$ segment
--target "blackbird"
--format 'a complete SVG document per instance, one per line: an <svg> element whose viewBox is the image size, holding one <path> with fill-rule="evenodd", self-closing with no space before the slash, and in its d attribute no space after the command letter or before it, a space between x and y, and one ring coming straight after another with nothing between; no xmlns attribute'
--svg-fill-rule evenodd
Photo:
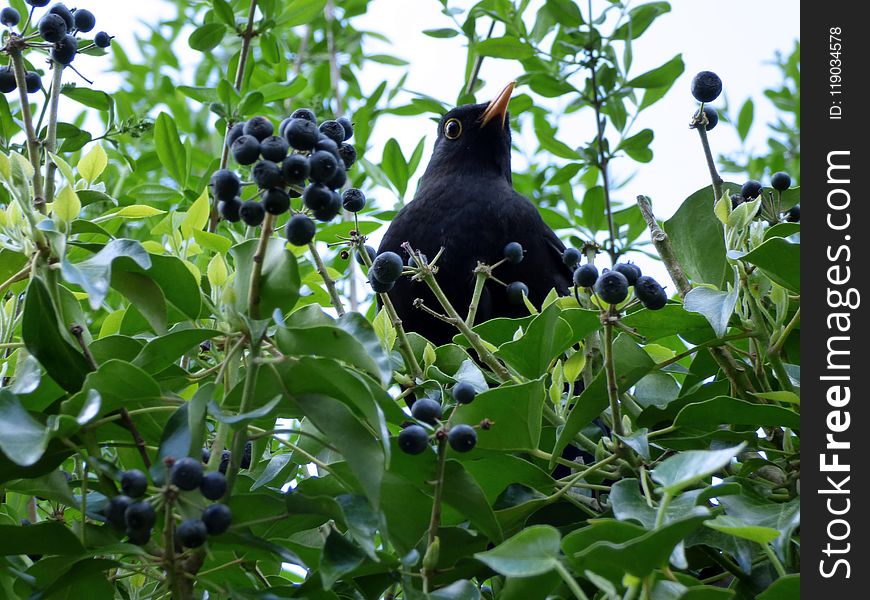
<svg viewBox="0 0 870 600"><path fill-rule="evenodd" d="M545 224L534 204L513 189L511 170L511 134L507 109L515 83L511 82L491 103L465 105L452 109L440 120L434 150L413 201L401 209L390 225L380 245L379 252L391 251L408 258L402 245L405 241L431 259L443 247L444 251L437 263L439 284L459 314L465 317L472 297L475 278L474 269L479 262L492 265L502 259L506 243L519 242L526 253L518 264L507 262L494 271L495 277L506 283L518 281L527 284L529 301L539 306L553 287L564 296L572 282L572 271L562 260L564 245L549 226ZM426 284L403 276L388 293L406 329L417 333L439 345L449 342L457 332L455 327L413 306L415 298L421 298L429 308L443 312ZM505 286L490 279L485 283L476 318L477 323L496 317L518 317L528 315L527 307L509 302Z"/></svg>

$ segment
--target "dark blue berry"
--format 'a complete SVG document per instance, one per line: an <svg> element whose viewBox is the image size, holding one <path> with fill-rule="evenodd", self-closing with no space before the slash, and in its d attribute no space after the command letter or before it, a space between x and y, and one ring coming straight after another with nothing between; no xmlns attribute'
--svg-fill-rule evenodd
<svg viewBox="0 0 870 600"><path fill-rule="evenodd" d="M433 425L442 417L442 408L439 402L426 396L415 401L411 408L411 413L414 418L420 421Z"/></svg>
<svg viewBox="0 0 870 600"><path fill-rule="evenodd" d="M243 202L240 208L240 218L245 224L251 227L257 227L261 225L265 218L265 209L261 203L257 201L252 200Z"/></svg>
<svg viewBox="0 0 870 600"><path fill-rule="evenodd" d="M422 426L418 425L410 425L402 430L398 436L398 444L400 449L407 454L416 455L425 451L429 446L428 432Z"/></svg>
<svg viewBox="0 0 870 600"><path fill-rule="evenodd" d="M475 430L470 426L466 424L460 424L451 428L448 434L448 442L451 448L457 452L467 452L471 450L475 447L477 440L477 435Z"/></svg>
<svg viewBox="0 0 870 600"><path fill-rule="evenodd" d="M106 48L110 46L112 37L106 31L101 31L96 34L94 38L94 42L96 46L102 48Z"/></svg>
<svg viewBox="0 0 870 600"><path fill-rule="evenodd" d="M528 287L522 282L517 281L509 284L506 289L507 298L510 303L516 305L524 305L524 296L528 296Z"/></svg>
<svg viewBox="0 0 870 600"><path fill-rule="evenodd" d="M750 180L743 184L741 189L741 193L742 197L746 200L752 200L758 197L761 192L762 188L762 184L759 182L754 180Z"/></svg>
<svg viewBox="0 0 870 600"><path fill-rule="evenodd" d="M263 158L277 163L281 163L287 155L289 148L289 144L285 138L272 135L261 141L260 146L260 151Z"/></svg>
<svg viewBox="0 0 870 600"><path fill-rule="evenodd" d="M719 96L722 90L722 82L718 75L710 71L701 71L694 76L691 85L691 92L695 99L700 102L711 102Z"/></svg>
<svg viewBox="0 0 870 600"><path fill-rule="evenodd" d="M704 106L703 112L707 119L706 131L711 131L718 124L719 120L719 116L717 111L715 108L708 106ZM695 113L695 118L698 118L698 112Z"/></svg>
<svg viewBox="0 0 870 600"><path fill-rule="evenodd" d="M37 72L33 71L28 71L25 75L26 90L30 94L36 93L40 90L42 86L42 82L41 78Z"/></svg>
<svg viewBox="0 0 870 600"><path fill-rule="evenodd" d="M345 129L341 124L334 120L327 120L320 124L319 131L324 135L333 140L337 144L342 143L345 139Z"/></svg>
<svg viewBox="0 0 870 600"><path fill-rule="evenodd" d="M144 495L147 489L148 482L145 473L137 469L131 469L123 473L121 479L121 487L123 494L132 498L138 498Z"/></svg>
<svg viewBox="0 0 870 600"><path fill-rule="evenodd" d="M203 474L202 466L200 462L189 457L183 457L175 462L171 470L171 483L180 489L186 491L190 491L199 487Z"/></svg>
<svg viewBox="0 0 870 600"><path fill-rule="evenodd" d="M403 268L403 263L399 255L390 251L379 254L374 260L369 275L374 277L380 281L385 283L394 282L401 277Z"/></svg>
<svg viewBox="0 0 870 600"><path fill-rule="evenodd" d="M364 193L357 188L349 188L342 194L342 203L345 209L355 213L361 211L365 207L366 201Z"/></svg>
<svg viewBox="0 0 870 600"><path fill-rule="evenodd" d="M789 189L791 185L791 178L789 174L785 172L777 172L772 175L771 180L771 186L775 189L779 191L785 191Z"/></svg>
<svg viewBox="0 0 870 600"><path fill-rule="evenodd" d="M231 152L235 161L241 165L249 165L253 164L259 159L260 153L260 143L255 137L244 134L235 139L231 146Z"/></svg>
<svg viewBox="0 0 870 600"><path fill-rule="evenodd" d="M570 268L572 268L579 263L582 257L580 251L573 247L569 247L564 250L562 255L562 259L564 264Z"/></svg>
<svg viewBox="0 0 870 600"><path fill-rule="evenodd" d="M371 246L365 244L364 248L369 257L369 263L373 262L377 254L376 250ZM363 260L362 255L357 250L356 259L357 263L361 265L365 264Z"/></svg>
<svg viewBox="0 0 870 600"><path fill-rule="evenodd" d="M303 202L306 207L313 211L323 210L329 206L332 200L333 192L325 185L321 183L312 183L304 189L302 196Z"/></svg>
<svg viewBox="0 0 870 600"><path fill-rule="evenodd" d="M383 282L372 276L370 271L369 276L369 282L371 287L374 292L379 293L386 293L390 291L395 285L395 281L387 282Z"/></svg>
<svg viewBox="0 0 870 600"><path fill-rule="evenodd" d="M316 219L322 222L328 222L335 218L340 212L342 207L340 195L336 191L330 190L330 198L328 204L320 209L312 211L312 216Z"/></svg>
<svg viewBox="0 0 870 600"><path fill-rule="evenodd" d="M72 13L63 3L57 3L50 8L48 14L53 14L59 16L64 20L67 30L70 31L75 28L74 18Z"/></svg>
<svg viewBox="0 0 870 600"><path fill-rule="evenodd" d="M587 263L577 268L574 272L573 279L575 286L587 288L593 286L597 280L599 275L598 269L592 263Z"/></svg>
<svg viewBox="0 0 870 600"><path fill-rule="evenodd" d="M7 66L2 66L0 69L0 93L8 93L13 91L17 88L17 84L13 69Z"/></svg>
<svg viewBox="0 0 870 600"><path fill-rule="evenodd" d="M317 122L316 115L312 110L305 108L301 108L296 110L291 114L290 119L301 119L316 124Z"/></svg>
<svg viewBox="0 0 870 600"><path fill-rule="evenodd" d="M218 202L218 211L224 220L234 223L239 221L241 217L240 212L242 204L241 200L238 197L230 200L223 200Z"/></svg>
<svg viewBox="0 0 870 600"><path fill-rule="evenodd" d="M307 157L301 154L291 154L282 161L282 174L285 181L288 185L302 185L309 176L310 172L309 162Z"/></svg>
<svg viewBox="0 0 870 600"><path fill-rule="evenodd" d="M297 150L304 151L309 151L313 149L318 140L319 132L314 122L299 118L294 118L285 126L285 136L290 146Z"/></svg>
<svg viewBox="0 0 870 600"><path fill-rule="evenodd" d="M252 136L259 141L262 141L271 136L274 131L274 126L270 120L261 116L256 116L247 121L244 127L244 134Z"/></svg>
<svg viewBox="0 0 870 600"><path fill-rule="evenodd" d="M243 135L244 135L244 122L240 122L233 125L228 132L226 139L227 146L231 148L233 143L237 139Z"/></svg>
<svg viewBox="0 0 870 600"><path fill-rule="evenodd" d="M76 39L74 36L67 34L51 49L50 54L51 58L56 62L63 65L67 65L71 63L76 56L78 44Z"/></svg>
<svg viewBox="0 0 870 600"><path fill-rule="evenodd" d="M84 33L90 32L94 28L96 23L95 16L89 11L85 9L77 9L73 15L75 29Z"/></svg>
<svg viewBox="0 0 870 600"><path fill-rule="evenodd" d="M251 173L253 180L260 189L264 189L283 186L283 178L280 166L275 162L268 160L260 160L254 166Z"/></svg>
<svg viewBox="0 0 870 600"><path fill-rule="evenodd" d="M800 205L796 205L787 210L786 216L786 221L796 223L800 222Z"/></svg>
<svg viewBox="0 0 870 600"><path fill-rule="evenodd" d="M262 195L261 201L265 211L273 215L281 215L288 211L290 207L290 199L288 193L280 187L276 187L265 190Z"/></svg>
<svg viewBox="0 0 870 600"><path fill-rule="evenodd" d="M640 276L635 283L635 295L647 309L654 310L658 310L664 307L667 303L667 295L661 285L654 279L648 276Z"/></svg>
<svg viewBox="0 0 870 600"><path fill-rule="evenodd" d="M310 176L313 181L323 183L327 183L335 174L338 167L338 159L331 153L327 151L316 151L309 157L310 172Z"/></svg>
<svg viewBox="0 0 870 600"><path fill-rule="evenodd" d="M200 491L205 498L215 501L223 497L227 491L227 482L224 474L217 472L209 472L204 475L200 484Z"/></svg>
<svg viewBox="0 0 870 600"><path fill-rule="evenodd" d="M629 285L633 286L642 274L642 273L639 267L632 263L617 263L613 268L613 270L622 274L627 280Z"/></svg>
<svg viewBox="0 0 870 600"><path fill-rule="evenodd" d="M285 227L285 235L289 243L295 246L306 246L313 239L316 232L316 225L311 219L302 214L295 214L287 223Z"/></svg>
<svg viewBox="0 0 870 600"><path fill-rule="evenodd" d="M620 272L611 270L604 273L599 277L594 286L595 294L604 302L610 304L618 304L625 300L628 294L628 290L629 284L627 278Z"/></svg>
<svg viewBox="0 0 870 600"><path fill-rule="evenodd" d="M341 124L344 130L344 136L342 141L345 141L349 139L353 136L353 123L346 117L342 116L335 120L340 124Z"/></svg>
<svg viewBox="0 0 870 600"><path fill-rule="evenodd" d="M152 505L145 501L139 501L133 503L128 506L124 514L126 529L137 531L150 530L153 526L156 519L156 514Z"/></svg>
<svg viewBox="0 0 870 600"><path fill-rule="evenodd" d="M190 548L196 548L201 546L205 543L207 536L207 529L203 521L196 519L189 519L180 523L176 530L176 536L179 542L183 547Z"/></svg>
<svg viewBox="0 0 870 600"><path fill-rule="evenodd" d="M13 27L17 25L20 21L20 16L19 12L15 9L11 7L4 7L0 13L0 23L5 26L9 27Z"/></svg>
<svg viewBox="0 0 870 600"><path fill-rule="evenodd" d="M60 42L67 33L67 27L65 21L61 16L54 14L46 14L40 20L38 24L38 30L40 35L46 42L53 43Z"/></svg>
<svg viewBox="0 0 870 600"><path fill-rule="evenodd" d="M117 530L124 530L125 526L125 513L128 507L132 505L134 501L131 497L124 495L119 495L111 498L104 507L103 513L110 525Z"/></svg>
<svg viewBox="0 0 870 600"><path fill-rule="evenodd" d="M210 181L212 188L213 196L219 200L227 201L232 200L240 194L241 190L241 181L236 173L228 169L220 169L213 174Z"/></svg>
<svg viewBox="0 0 870 600"><path fill-rule="evenodd" d="M455 401L460 404L469 404L475 399L477 392L473 385L464 381L458 381L453 387L451 392Z"/></svg>
<svg viewBox="0 0 870 600"><path fill-rule="evenodd" d="M504 247L503 254L505 259L512 264L518 264L523 261L524 253L522 245L517 242L510 242Z"/></svg>
<svg viewBox="0 0 870 600"><path fill-rule="evenodd" d="M338 151L339 155L345 166L345 170L350 169L357 159L357 153L355 148L353 145L346 143L342 143L339 147Z"/></svg>
<svg viewBox="0 0 870 600"><path fill-rule="evenodd" d="M227 531L230 526L232 519L232 515L230 509L224 504L214 504L207 507L202 514L202 521L209 535L219 535Z"/></svg>

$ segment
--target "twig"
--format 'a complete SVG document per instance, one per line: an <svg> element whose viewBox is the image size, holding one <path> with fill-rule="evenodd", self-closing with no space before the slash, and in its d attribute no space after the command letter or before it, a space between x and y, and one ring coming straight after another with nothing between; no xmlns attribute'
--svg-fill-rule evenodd
<svg viewBox="0 0 870 600"><path fill-rule="evenodd" d="M471 301L469 305L468 313L465 322L468 327L473 327L476 316L479 306L480 299L486 280L488 277L488 268L478 262L478 266L475 270L476 274L475 284Z"/></svg>
<svg viewBox="0 0 870 600"><path fill-rule="evenodd" d="M241 33L242 43L237 69L235 76L234 87L236 91L241 91L241 87L243 82L250 48L250 42L254 35L253 28L255 16L258 0L251 0L246 27L243 33ZM229 147L227 143L234 122L231 117L227 119L225 138L223 142L219 169L226 168L229 158ZM216 230L219 219L217 208L214 202L211 207L209 225L208 231L212 233Z"/></svg>
<svg viewBox="0 0 870 600"><path fill-rule="evenodd" d="M707 136L706 125L696 120L691 124L698 132L701 142L710 175L715 196L714 203L723 197L723 188L722 190L723 181L717 170L712 154ZM699 110L700 118L706 121L703 110Z"/></svg>
<svg viewBox="0 0 870 600"><path fill-rule="evenodd" d="M596 121L596 140L598 152L598 166L601 172L603 185L610 245L607 250L613 265L617 262L619 254L616 250L616 239L611 202L607 168L608 164L608 159L605 155L603 134L604 130L601 119L601 101L598 95L596 62L593 58L590 67L592 92L593 90L593 105Z"/></svg>
<svg viewBox="0 0 870 600"><path fill-rule="evenodd" d="M248 298L249 304L249 316L253 319L260 319L259 306L261 301L260 286L263 265L273 229L274 217L271 213L267 213L262 224L261 234L259 240L257 248L253 257L253 265L251 273Z"/></svg>
<svg viewBox="0 0 870 600"><path fill-rule="evenodd" d="M147 454L147 450L145 442L132 419L129 413L125 407L120 407L119 412L121 421L125 427L131 434L138 450L147 469L151 468L151 462ZM84 328L79 325L73 325L70 329L71 334L75 337L82 350L84 357L91 367L95 371L100 367L95 360L84 338Z"/></svg>
<svg viewBox="0 0 870 600"><path fill-rule="evenodd" d="M477 54L475 58L470 76L465 88L465 94L467 95L472 94L478 79L484 56ZM489 39L492 35L494 31L496 20L493 19L485 39Z"/></svg>
<svg viewBox="0 0 870 600"><path fill-rule="evenodd" d="M51 93L49 97L49 102L48 121L45 145L46 152L55 153L57 142L57 131L59 98L64 66L52 60L52 78ZM47 155L46 160L45 193L45 199L46 203L52 202L54 198L54 178L57 167L52 159Z"/></svg>
<svg viewBox="0 0 870 600"><path fill-rule="evenodd" d="M335 281L331 278L323 261L316 247L316 243L313 239L308 245L318 273L326 286L332 304L339 316L343 316L346 312L335 285ZM363 249L363 254L368 255Z"/></svg>
<svg viewBox="0 0 870 600"><path fill-rule="evenodd" d="M432 547L436 540L441 518L441 512L447 444L446 435L442 429L436 436L438 440L437 457L437 467L434 494L433 495L433 504L427 536L427 554ZM423 580L424 593L428 593L429 589L429 581L432 574L429 567L424 564L421 573Z"/></svg>
<svg viewBox="0 0 870 600"><path fill-rule="evenodd" d="M608 309L604 317L604 365L606 377L608 400L610 404L613 436L613 442L618 454L624 454L624 446L620 438L624 435L619 400L619 393L613 354L613 320L617 318L613 313L612 309Z"/></svg>
<svg viewBox="0 0 870 600"><path fill-rule="evenodd" d="M27 93L26 77L23 56L17 43L8 43L7 49L10 56L19 93L21 112L27 138L28 157L34 169L33 182L34 193L33 204L42 215L46 211L40 160L39 140L33 125L29 101Z"/></svg>

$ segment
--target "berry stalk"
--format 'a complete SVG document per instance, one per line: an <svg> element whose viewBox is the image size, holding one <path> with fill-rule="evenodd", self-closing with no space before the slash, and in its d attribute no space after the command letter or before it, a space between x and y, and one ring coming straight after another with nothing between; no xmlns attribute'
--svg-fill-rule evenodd
<svg viewBox="0 0 870 600"><path fill-rule="evenodd" d="M48 155L48 153L55 153L57 144L57 130L59 98L64 67L65 66L53 60L52 65L53 66L51 92L49 98L49 117L46 136L45 149L47 154L46 163L45 190L45 202L49 203L53 201L55 189L55 185L54 178L57 168L54 162Z"/></svg>
<svg viewBox="0 0 870 600"><path fill-rule="evenodd" d="M316 247L316 243L313 239L308 245L311 254L316 266L316 270L322 279L330 297L331 303L336 310L338 316L343 316L346 312L340 296L335 285L335 281L331 278L321 257Z"/></svg>

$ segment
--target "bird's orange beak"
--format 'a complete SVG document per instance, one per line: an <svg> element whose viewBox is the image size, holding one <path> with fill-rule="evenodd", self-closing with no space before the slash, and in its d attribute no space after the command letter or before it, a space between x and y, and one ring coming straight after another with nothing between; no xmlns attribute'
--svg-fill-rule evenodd
<svg viewBox="0 0 870 600"><path fill-rule="evenodd" d="M511 80L496 98L489 103L481 118L484 126L497 117L500 117L502 128L504 126L507 115L507 111L509 102L516 83L517 82Z"/></svg>

